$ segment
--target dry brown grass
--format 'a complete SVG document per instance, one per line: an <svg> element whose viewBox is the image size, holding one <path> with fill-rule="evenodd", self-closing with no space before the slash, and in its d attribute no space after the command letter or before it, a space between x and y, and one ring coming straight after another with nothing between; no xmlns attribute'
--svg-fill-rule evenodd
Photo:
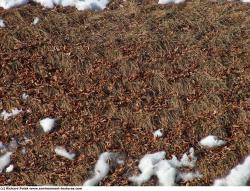
<svg viewBox="0 0 250 191"><path fill-rule="evenodd" d="M0 174L0 185L38 185L42 184L65 185L81 185L89 176L99 154L105 151L117 151L126 153L128 157L127 164L118 168L102 181L100 185L129 185L127 177L135 172L137 162L144 154L165 149L169 158L173 153L179 156L191 146L195 147L198 157L198 168L205 178L187 183L187 185L210 185L216 177L224 176L234 166L250 154L250 88L250 52L250 6L234 2L189 1L181 6L174 5L164 6L157 5L156 1L133 0L129 1L115 0L110 4L108 9L102 12L79 12L72 8L56 8L52 10L42 10L40 6L30 5L9 10L0 10L0 15L6 22L7 27L0 30L0 110L18 107L26 110L31 108L32 114L25 113L6 122L0 119L0 140L6 143L13 137L20 141L25 135L31 137L31 142L26 146L27 154L22 156L19 148L11 159L16 167L15 172L8 174ZM51 116L60 119L60 129L48 135L39 134L37 124L40 118ZM202 149L197 141L209 134L213 134L227 140L227 146L211 150ZM53 151L54 145L65 145L68 149L78 152L79 156L74 162L57 157ZM162 127L165 132L165 137L154 141L152 131ZM31 96L26 103L20 99L21 92L26 92ZM36 15L42 20L35 26L30 25ZM146 185L156 185L154 180Z"/></svg>

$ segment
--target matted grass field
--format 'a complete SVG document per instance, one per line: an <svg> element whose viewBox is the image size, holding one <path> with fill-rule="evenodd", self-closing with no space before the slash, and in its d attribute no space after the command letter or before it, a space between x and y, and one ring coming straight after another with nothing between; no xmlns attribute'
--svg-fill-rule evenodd
<svg viewBox="0 0 250 191"><path fill-rule="evenodd" d="M194 147L198 159L196 168L203 174L203 178L188 182L180 182L180 185L212 185L214 180L228 174L230 170L250 154L250 5L237 2L188 1L180 5L159 5L153 0L114 0L109 4L108 8L101 12L85 11L78 11L74 8L66 8L42 9L40 5L31 4L17 8L6 10L0 9L0 16L6 23L6 27L0 29L0 110L10 110L16 107L25 111L15 117L5 121L0 118L0 141L7 144L13 137L21 143L25 136L31 140L25 145L20 145L10 158L15 167L13 173L0 173L0 185L82 185L85 180L89 178L100 153L107 151L126 153L126 162L113 170L100 184L104 186L117 185L132 185L128 180L129 176L139 173L138 162L145 154L165 150L169 159L173 153L179 157L191 147ZM205 149L198 144L200 139L212 133L228 142L225 146L214 149ZM48 116L56 118L61 122L56 130L48 134L42 133L38 124L39 120ZM72 161L56 156L54 151L55 145L63 145L69 150L77 153L77 158ZM165 131L163 137L154 140L152 132L161 128ZM31 24L35 16L41 20L35 26ZM157 180L153 179L144 185L157 185ZM30 96L26 101L22 100L21 96L25 92ZM26 154L21 152L25 146Z"/></svg>

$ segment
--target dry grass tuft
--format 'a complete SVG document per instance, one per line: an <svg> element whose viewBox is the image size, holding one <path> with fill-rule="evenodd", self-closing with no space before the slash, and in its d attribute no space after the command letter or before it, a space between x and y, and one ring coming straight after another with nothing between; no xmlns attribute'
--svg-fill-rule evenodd
<svg viewBox="0 0 250 191"><path fill-rule="evenodd" d="M24 113L6 122L0 119L0 140L6 143L13 137L20 140L27 135L32 139L26 147L27 153L22 155L19 148L12 160L17 169L12 173L0 175L0 185L39 185L43 184L64 185L82 185L89 175L100 153L106 151L124 152L129 156L125 166L118 167L111 175L102 181L100 185L128 185L127 177L135 172L137 160L147 153L165 150L169 158L173 154L180 155L193 145L199 157L198 168L204 175L204 179L192 181L186 185L210 185L215 178L226 174L250 152L250 118L249 105L250 79L249 75L250 47L250 12L249 5L233 2L189 1L181 6L173 5L162 6L151 0L134 0L130 1L114 0L104 12L79 12L72 8L56 8L52 10L43 10L37 5L30 5L9 10L0 10L0 17L6 21L7 28L0 29L0 110L16 107L26 110L30 109L32 113ZM37 122L42 118L49 116L61 119L60 129L48 135L37 134ZM203 150L198 144L199 140L209 134L214 134L228 141L225 147L212 150ZM80 155L75 161L69 161L56 157L53 150L55 145L64 145ZM166 135L162 138L154 141L152 131L162 127ZM24 91L31 96L25 103L20 97ZM35 26L31 25L34 17L40 17L40 22ZM155 180L153 180L147 184L155 185Z"/></svg>

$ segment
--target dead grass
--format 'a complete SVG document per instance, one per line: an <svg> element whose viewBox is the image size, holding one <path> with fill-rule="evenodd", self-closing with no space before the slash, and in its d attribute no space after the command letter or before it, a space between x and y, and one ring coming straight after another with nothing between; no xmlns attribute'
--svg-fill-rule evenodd
<svg viewBox="0 0 250 191"><path fill-rule="evenodd" d="M15 172L8 174L0 174L0 185L38 185L42 184L65 185L81 185L89 176L99 154L105 151L117 151L127 153L128 160L125 166L119 167L104 180L100 185L130 185L126 177L135 173L136 163L144 154L165 149L168 158L173 154L179 155L193 145L197 151L198 159L198 168L205 178L187 183L187 185L210 185L216 177L224 176L234 166L250 153L249 89L250 81L249 73L250 47L250 10L248 5L232 2L189 1L183 5L159 6L152 0L144 1L136 0L123 2L114 0L104 12L79 12L72 8L56 8L52 10L42 10L37 4L9 10L0 10L0 15L6 22L7 27L0 30L0 110L18 107L25 110L30 109L32 113L25 113L6 122L0 119L0 140L6 143L13 137L20 140L26 135L33 140L26 146L27 154L22 156L19 148L12 158L16 167ZM197 145L198 141L209 133L219 136L228 142L225 147L212 150L204 150ZM41 118L51 116L60 119L61 125L58 130L48 135L39 134L37 123ZM68 161L57 157L53 151L54 145L63 145L72 150L78 152L79 156L75 161ZM162 127L166 133L163 139L153 140L152 131ZM31 95L27 102L22 101L20 97L23 91ZM37 15L42 20L35 26L30 25ZM146 185L156 185L154 180Z"/></svg>

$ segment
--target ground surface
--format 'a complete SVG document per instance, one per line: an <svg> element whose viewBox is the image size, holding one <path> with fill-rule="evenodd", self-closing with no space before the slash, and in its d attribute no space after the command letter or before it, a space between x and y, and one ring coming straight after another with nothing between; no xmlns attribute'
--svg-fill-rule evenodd
<svg viewBox="0 0 250 191"><path fill-rule="evenodd" d="M153 0L134 0L128 1L114 0L104 12L81 12L71 8L58 8L47 10L33 4L9 10L0 10L0 17L4 19L7 27L0 30L0 111L17 107L26 111L30 109L31 113L25 112L7 121L0 120L0 140L7 144L14 136L20 143L25 135L32 140L25 146L27 152L24 156L21 152L21 144L11 158L16 168L13 173L0 173L0 185L81 185L89 176L100 153L106 151L116 151L126 153L127 159L125 164L118 167L103 180L100 185L129 185L128 176L138 173L138 160L145 154L165 150L169 159L173 153L179 157L193 145L198 156L197 169L204 175L203 179L181 184L186 185L211 185L214 179L226 175L229 170L250 154L250 51L250 5L232 2L187 1L184 5L159 5ZM210 134L216 135L227 141L226 146L210 150L201 148L198 144L200 139ZM58 118L61 124L54 132L45 135L39 130L38 121L47 116ZM68 150L78 152L77 160L72 161L56 156L54 152L55 145L64 145ZM164 137L154 140L152 132L162 127L165 133ZM20 96L24 92L30 95L29 100L23 101ZM31 25L34 17L40 17L40 22L35 26ZM156 185L155 179L144 185Z"/></svg>

